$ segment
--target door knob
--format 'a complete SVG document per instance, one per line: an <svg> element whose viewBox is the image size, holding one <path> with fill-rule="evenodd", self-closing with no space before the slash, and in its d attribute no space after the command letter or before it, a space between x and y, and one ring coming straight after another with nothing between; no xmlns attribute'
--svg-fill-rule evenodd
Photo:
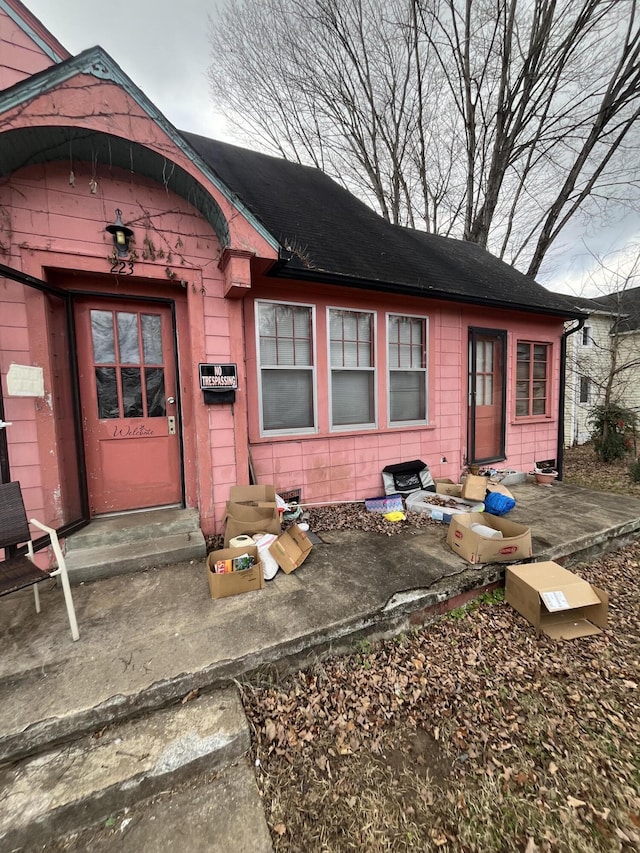
<svg viewBox="0 0 640 853"><path fill-rule="evenodd" d="M173 397L168 397L166 401L169 404L174 404L175 402L175 398Z"/></svg>

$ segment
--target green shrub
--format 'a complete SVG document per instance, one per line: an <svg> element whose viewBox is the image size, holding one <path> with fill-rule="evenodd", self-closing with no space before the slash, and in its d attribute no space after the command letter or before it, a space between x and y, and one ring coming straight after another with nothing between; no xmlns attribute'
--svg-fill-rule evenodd
<svg viewBox="0 0 640 853"><path fill-rule="evenodd" d="M634 446L635 438L636 416L634 412L615 404L610 404L595 407L590 413L588 420L595 451L599 459L604 462L611 462L615 460L624 458Z"/></svg>
<svg viewBox="0 0 640 853"><path fill-rule="evenodd" d="M640 483L640 459L636 459L629 467L629 474L632 480L637 483Z"/></svg>

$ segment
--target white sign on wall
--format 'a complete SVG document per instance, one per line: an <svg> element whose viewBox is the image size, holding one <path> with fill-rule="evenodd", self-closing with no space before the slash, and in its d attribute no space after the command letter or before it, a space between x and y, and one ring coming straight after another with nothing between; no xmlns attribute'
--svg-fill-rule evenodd
<svg viewBox="0 0 640 853"><path fill-rule="evenodd" d="M28 397L44 397L44 381L43 368L39 367L11 364L7 374L7 391L9 396Z"/></svg>

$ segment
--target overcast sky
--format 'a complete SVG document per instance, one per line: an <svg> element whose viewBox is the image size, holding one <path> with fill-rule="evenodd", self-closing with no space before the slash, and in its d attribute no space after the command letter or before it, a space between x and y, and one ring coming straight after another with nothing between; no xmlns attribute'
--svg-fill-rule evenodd
<svg viewBox="0 0 640 853"><path fill-rule="evenodd" d="M215 116L210 103L206 71L209 62L208 29L208 15L215 16L216 0L99 0L22 0L25 4L72 55L96 45L103 47L137 85L177 128L233 142L224 132L223 120Z"/></svg>
<svg viewBox="0 0 640 853"><path fill-rule="evenodd" d="M230 142L244 144L225 128L224 120L215 114L210 103L206 71L211 60L208 41L208 15L215 22L216 0L72 0L23 0L27 6L73 55L97 44L106 50L134 82L177 128ZM630 239L637 239L640 232L638 217L627 215L609 223L609 227L591 234L577 218L571 222L539 280L551 289L596 297L600 288L590 284L589 270L596 265L590 252L607 256Z"/></svg>

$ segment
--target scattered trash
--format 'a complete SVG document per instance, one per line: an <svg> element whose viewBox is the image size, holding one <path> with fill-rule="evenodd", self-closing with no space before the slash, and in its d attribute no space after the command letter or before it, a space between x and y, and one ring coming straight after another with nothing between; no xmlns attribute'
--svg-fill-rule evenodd
<svg viewBox="0 0 640 853"><path fill-rule="evenodd" d="M383 483L386 495L393 495L397 493L401 495L407 495L414 491L423 489L435 491L434 481L426 464L420 460L414 460L409 462L390 465L386 466L382 472Z"/></svg>
<svg viewBox="0 0 640 853"><path fill-rule="evenodd" d="M485 511L493 515L500 516L504 515L510 511L515 507L516 503L515 499L499 492L489 491L484 500L485 507Z"/></svg>
<svg viewBox="0 0 640 853"><path fill-rule="evenodd" d="M379 497L371 498L365 500L365 507L368 511L386 513L397 511L404 511L402 496L397 494L387 495Z"/></svg>
<svg viewBox="0 0 640 853"><path fill-rule="evenodd" d="M383 515L385 519L391 522L397 522L406 520L406 515L401 511L392 511Z"/></svg>

